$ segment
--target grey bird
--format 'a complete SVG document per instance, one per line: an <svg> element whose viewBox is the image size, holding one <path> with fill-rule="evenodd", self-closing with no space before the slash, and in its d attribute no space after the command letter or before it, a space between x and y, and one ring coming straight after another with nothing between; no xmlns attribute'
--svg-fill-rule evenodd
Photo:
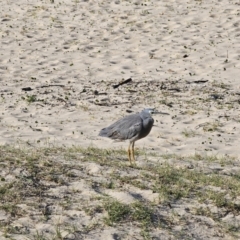
<svg viewBox="0 0 240 240"><path fill-rule="evenodd" d="M123 140L128 140L130 141L128 149L128 158L131 164L132 164L133 161L135 163L134 145L136 141L145 137L149 134L151 130L154 123L154 119L152 118L151 114L155 112L155 108L147 108L138 113L129 115L124 117L106 128L104 128L100 131L99 136L106 137L116 140L125 141Z"/></svg>

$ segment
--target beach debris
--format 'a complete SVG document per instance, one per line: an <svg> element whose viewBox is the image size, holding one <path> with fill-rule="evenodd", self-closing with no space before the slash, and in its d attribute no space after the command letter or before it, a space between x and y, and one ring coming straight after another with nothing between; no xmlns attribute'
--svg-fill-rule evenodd
<svg viewBox="0 0 240 240"><path fill-rule="evenodd" d="M65 85L57 84L52 84L48 85L43 85L36 88L41 88L54 87L65 87Z"/></svg>
<svg viewBox="0 0 240 240"><path fill-rule="evenodd" d="M211 94L210 97L211 98L215 100L220 99L224 99L224 96L223 95L214 93L215 94Z"/></svg>
<svg viewBox="0 0 240 240"><path fill-rule="evenodd" d="M208 80L197 80L192 82L199 84L208 82Z"/></svg>
<svg viewBox="0 0 240 240"><path fill-rule="evenodd" d="M128 113L132 113L134 111L132 110L127 109L126 112Z"/></svg>
<svg viewBox="0 0 240 240"><path fill-rule="evenodd" d="M30 91L34 90L30 87L26 87L21 89L24 91Z"/></svg>
<svg viewBox="0 0 240 240"><path fill-rule="evenodd" d="M122 85L128 83L132 81L132 78L130 78L125 80L124 80L117 84L113 85L114 90L116 88L117 88Z"/></svg>
<svg viewBox="0 0 240 240"><path fill-rule="evenodd" d="M181 89L179 88L169 88L166 90L171 91L181 92Z"/></svg>
<svg viewBox="0 0 240 240"><path fill-rule="evenodd" d="M194 84L192 83L198 84L202 84L207 82L210 80L206 80L200 79L202 80L187 81L185 82L188 84Z"/></svg>

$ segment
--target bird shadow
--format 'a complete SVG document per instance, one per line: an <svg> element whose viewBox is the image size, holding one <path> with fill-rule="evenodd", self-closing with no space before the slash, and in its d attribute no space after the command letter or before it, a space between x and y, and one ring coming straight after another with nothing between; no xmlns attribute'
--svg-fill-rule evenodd
<svg viewBox="0 0 240 240"><path fill-rule="evenodd" d="M139 201L144 201L145 200L141 194L129 192L130 195L134 198Z"/></svg>

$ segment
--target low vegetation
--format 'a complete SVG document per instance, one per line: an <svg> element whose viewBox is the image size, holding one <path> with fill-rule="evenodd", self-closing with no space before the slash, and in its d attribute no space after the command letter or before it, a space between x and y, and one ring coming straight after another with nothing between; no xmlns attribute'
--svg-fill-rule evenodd
<svg viewBox="0 0 240 240"><path fill-rule="evenodd" d="M92 234L97 230L102 230L111 227L115 228L117 235L123 238L131 232L131 228L135 229L134 234L145 239L152 239L159 230L165 235L179 237L186 239L192 234L187 227L191 222L198 222L199 217L206 217L200 224L207 227L207 222L212 221L212 227L216 229L220 235L237 239L240 235L240 223L233 217L239 215L240 207L240 189L239 172L229 174L225 171L217 171L208 167L212 164L226 163L224 167L231 169L231 166L239 166L237 159L220 158L200 155L182 157L178 160L176 155L162 156L149 156L145 153L138 151L138 161L136 166L130 166L126 158L126 153L122 150L114 151L95 148L88 148L84 149L79 147L62 148L21 149L3 145L0 149L0 211L2 218L0 225L0 233L6 238L14 239L20 234L31 239L75 239ZM191 163L191 167L180 165L183 160ZM205 171L199 167L199 162L210 171ZM130 200L118 197L122 194L128 196ZM225 216L232 216L227 222ZM160 160L151 162L152 158ZM43 223L48 227L42 228ZM22 219L28 219L27 223ZM178 229L177 226L185 226ZM209 236L210 232L203 236Z"/></svg>

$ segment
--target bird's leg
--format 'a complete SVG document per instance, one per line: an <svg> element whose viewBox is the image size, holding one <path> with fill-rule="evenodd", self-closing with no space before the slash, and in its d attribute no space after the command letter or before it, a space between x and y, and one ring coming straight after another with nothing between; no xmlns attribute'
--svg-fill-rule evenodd
<svg viewBox="0 0 240 240"><path fill-rule="evenodd" d="M136 162L135 157L134 146L135 142L133 142L132 145L132 159L135 164Z"/></svg>
<svg viewBox="0 0 240 240"><path fill-rule="evenodd" d="M128 152L128 158L131 164L132 164L131 155L131 142L129 143Z"/></svg>

